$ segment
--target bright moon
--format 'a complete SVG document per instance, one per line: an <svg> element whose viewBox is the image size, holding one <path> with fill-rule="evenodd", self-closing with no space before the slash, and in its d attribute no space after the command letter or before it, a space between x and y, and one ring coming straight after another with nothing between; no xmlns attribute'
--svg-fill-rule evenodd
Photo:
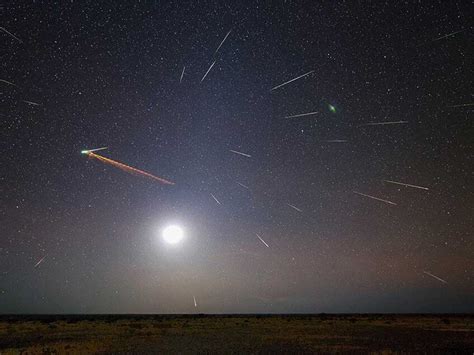
<svg viewBox="0 0 474 355"><path fill-rule="evenodd" d="M176 244L180 242L183 238L184 237L184 233L182 228L176 225L170 225L163 230L162 234L164 241L168 243L169 244Z"/></svg>

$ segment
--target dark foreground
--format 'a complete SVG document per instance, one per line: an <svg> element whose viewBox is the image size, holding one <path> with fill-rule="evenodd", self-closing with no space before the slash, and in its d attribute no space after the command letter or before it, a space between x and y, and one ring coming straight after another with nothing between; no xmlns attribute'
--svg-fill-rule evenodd
<svg viewBox="0 0 474 355"><path fill-rule="evenodd" d="M225 315L221 316L203 315L160 315L156 316L126 315L52 316L0 316L0 354L34 353L164 353L250 353L263 354L286 353L379 353L387 354L400 353L474 353L474 315L324 315L295 315L269 316Z"/></svg>

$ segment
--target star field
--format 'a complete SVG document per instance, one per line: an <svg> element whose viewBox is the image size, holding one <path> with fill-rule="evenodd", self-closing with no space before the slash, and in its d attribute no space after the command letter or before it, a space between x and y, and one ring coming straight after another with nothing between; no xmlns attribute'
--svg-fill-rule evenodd
<svg viewBox="0 0 474 355"><path fill-rule="evenodd" d="M0 223L0 313L172 313L411 312L473 312L474 288L472 110L472 101L472 30L467 3L460 1L409 3L303 2L139 2L84 1L35 4L20 2L3 5L2 43L0 97L2 128ZM83 150L108 146L99 154L174 182L171 186L130 174L79 153ZM159 231L171 223L184 227L186 238L177 246L164 245ZM422 189L386 182L388 180L427 188ZM304 77L274 88L308 72Z"/></svg>

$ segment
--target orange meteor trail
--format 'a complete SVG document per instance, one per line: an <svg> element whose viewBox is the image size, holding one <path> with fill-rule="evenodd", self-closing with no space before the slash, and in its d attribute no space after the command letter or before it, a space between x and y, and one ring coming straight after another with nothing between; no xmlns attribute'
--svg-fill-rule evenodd
<svg viewBox="0 0 474 355"><path fill-rule="evenodd" d="M146 172L129 166L124 164L102 156L94 153L91 151L87 151L86 153L90 158L94 158L106 164L108 164L120 169L128 173L136 175L145 177L159 182L165 184L174 185L174 183Z"/></svg>

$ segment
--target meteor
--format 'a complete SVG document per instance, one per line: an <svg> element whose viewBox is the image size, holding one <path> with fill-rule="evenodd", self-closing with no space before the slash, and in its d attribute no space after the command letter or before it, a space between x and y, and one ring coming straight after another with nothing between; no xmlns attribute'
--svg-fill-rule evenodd
<svg viewBox="0 0 474 355"><path fill-rule="evenodd" d="M221 204L217 198L211 193L210 195L211 195L214 200L215 200L217 204L221 205Z"/></svg>
<svg viewBox="0 0 474 355"><path fill-rule="evenodd" d="M24 102L30 105L35 106L41 106L39 105L41 104L37 103L31 101L25 100L21 100Z"/></svg>
<svg viewBox="0 0 474 355"><path fill-rule="evenodd" d="M4 28L2 27L0 27L0 30L6 33L21 43L23 43L23 41Z"/></svg>
<svg viewBox="0 0 474 355"><path fill-rule="evenodd" d="M1 82L14 86L18 86L17 85L9 81L2 79L0 79L0 83Z"/></svg>
<svg viewBox="0 0 474 355"><path fill-rule="evenodd" d="M195 296L193 296L194 304L195 307L197 307L197 304Z"/></svg>
<svg viewBox="0 0 474 355"><path fill-rule="evenodd" d="M268 248L269 248L269 245L259 236L260 235L256 233L256 235L261 242Z"/></svg>
<svg viewBox="0 0 474 355"><path fill-rule="evenodd" d="M376 200L389 204L393 205L397 205L396 203L386 200L369 195L365 194L355 191L353 191L353 193L370 198Z"/></svg>
<svg viewBox="0 0 474 355"><path fill-rule="evenodd" d="M82 149L81 154L88 154L92 152L104 150L108 149L108 147L102 147L100 148L93 149L87 150L83 150Z"/></svg>
<svg viewBox="0 0 474 355"><path fill-rule="evenodd" d="M202 78L201 81L202 83L206 77L213 67L215 65L216 61L214 61L209 68Z"/></svg>
<svg viewBox="0 0 474 355"><path fill-rule="evenodd" d="M38 261L34 267L35 268L36 268L43 262L46 257L46 255Z"/></svg>
<svg viewBox="0 0 474 355"><path fill-rule="evenodd" d="M294 209L299 212L304 212L302 210L295 206L287 203L288 206Z"/></svg>
<svg viewBox="0 0 474 355"><path fill-rule="evenodd" d="M344 143L348 142L347 140L335 139L333 140L326 140L326 142L331 143Z"/></svg>
<svg viewBox="0 0 474 355"><path fill-rule="evenodd" d="M407 187L417 188L418 189L428 190L430 189L425 187L409 184L404 183L388 180L382 180L385 182L399 185Z"/></svg>
<svg viewBox="0 0 474 355"><path fill-rule="evenodd" d="M181 83L185 72L185 66L183 66L183 68L180 79L180 83Z"/></svg>
<svg viewBox="0 0 474 355"><path fill-rule="evenodd" d="M304 113L300 114L285 116L285 118L294 118L306 116L318 114L320 112L315 111L315 112Z"/></svg>
<svg viewBox="0 0 474 355"><path fill-rule="evenodd" d="M230 150L230 152L234 152L233 153L241 155L246 157L251 158L251 155L237 151L233 150Z"/></svg>
<svg viewBox="0 0 474 355"><path fill-rule="evenodd" d="M314 72L314 70L312 70L308 72L295 78L283 83L272 88L270 91L272 91L276 89L284 86L290 83L306 76Z"/></svg>
<svg viewBox="0 0 474 355"><path fill-rule="evenodd" d="M439 281L444 283L447 284L447 281L444 280L438 277L437 276L430 273L426 271L423 271L423 273L424 273Z"/></svg>
<svg viewBox="0 0 474 355"><path fill-rule="evenodd" d="M403 124L405 124L409 122L407 121L392 121L390 122L373 122L359 125L359 127L363 126L367 126L384 125Z"/></svg>
<svg viewBox="0 0 474 355"><path fill-rule="evenodd" d="M229 35L230 35L231 31L231 29L226 35L220 44L217 48L214 54L216 54L223 44Z"/></svg>
<svg viewBox="0 0 474 355"><path fill-rule="evenodd" d="M246 189L249 189L249 187L237 181L236 182L237 184Z"/></svg>
<svg viewBox="0 0 474 355"><path fill-rule="evenodd" d="M86 155L90 158L96 159L106 164L113 166L126 172L131 174L140 176L148 178L157 181L161 183L170 185L174 185L174 183L141 170L113 160L94 153L93 151L106 149L107 147L99 148L92 150L84 150L80 152Z"/></svg>

